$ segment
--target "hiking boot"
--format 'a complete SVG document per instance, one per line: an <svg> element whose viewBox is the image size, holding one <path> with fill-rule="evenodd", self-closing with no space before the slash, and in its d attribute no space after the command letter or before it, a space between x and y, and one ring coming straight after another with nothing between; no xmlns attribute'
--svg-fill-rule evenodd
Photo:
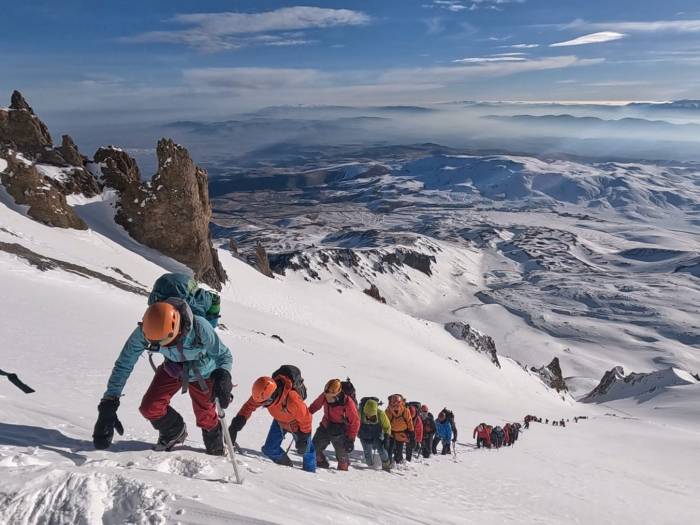
<svg viewBox="0 0 700 525"><path fill-rule="evenodd" d="M338 462L337 470L340 471L348 471L349 467L349 462Z"/></svg>
<svg viewBox="0 0 700 525"><path fill-rule="evenodd" d="M186 426L183 422L183 425L179 433L174 436L160 435L157 444L153 448L154 451L171 451L173 447L184 442L188 436Z"/></svg>
<svg viewBox="0 0 700 525"><path fill-rule="evenodd" d="M390 472L392 467L392 464L390 460L385 460L387 461L382 461L382 470L387 471L385 472Z"/></svg>
<svg viewBox="0 0 700 525"><path fill-rule="evenodd" d="M329 469L330 467L329 463L325 455L321 454L317 454L316 457L316 464L317 468L320 468Z"/></svg>
<svg viewBox="0 0 700 525"><path fill-rule="evenodd" d="M202 435L207 455L220 456L224 456L225 452L223 439L223 435L221 429L221 427L218 423L215 428L208 431L202 428Z"/></svg>
<svg viewBox="0 0 700 525"><path fill-rule="evenodd" d="M170 451L176 445L184 442L187 436L187 430L184 421L178 412L171 407L168 407L165 415L161 418L151 421L152 426L159 431L159 440L152 450L159 451Z"/></svg>
<svg viewBox="0 0 700 525"><path fill-rule="evenodd" d="M279 458L275 460L272 461L278 465L291 467L293 466L293 462L292 461L286 453L282 453L284 454Z"/></svg>

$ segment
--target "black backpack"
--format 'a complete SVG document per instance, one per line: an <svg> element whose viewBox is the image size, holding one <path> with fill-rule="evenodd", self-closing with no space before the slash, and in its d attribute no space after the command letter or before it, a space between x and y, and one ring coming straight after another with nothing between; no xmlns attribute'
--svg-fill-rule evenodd
<svg viewBox="0 0 700 525"><path fill-rule="evenodd" d="M341 385L342 391L345 395L353 399L353 400L357 406L356 392L355 388L351 381L349 377L345 381L341 381ZM367 398L362 398L365 399Z"/></svg>
<svg viewBox="0 0 700 525"><path fill-rule="evenodd" d="M304 401L307 397L307 391L299 368L293 365L283 365L272 374L273 379L281 375L288 378L292 383L292 387Z"/></svg>

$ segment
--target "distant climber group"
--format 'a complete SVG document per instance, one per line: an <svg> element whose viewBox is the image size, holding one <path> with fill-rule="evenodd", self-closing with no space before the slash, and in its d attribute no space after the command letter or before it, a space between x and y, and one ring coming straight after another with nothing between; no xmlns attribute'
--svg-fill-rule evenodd
<svg viewBox="0 0 700 525"><path fill-rule="evenodd" d="M331 378L317 397L307 406L307 391L300 369L292 365L283 365L268 376L261 376L253 383L250 396L241 407L227 429L223 429L216 404L225 410L232 402L231 353L215 332L220 312L220 299L215 293L199 288L196 281L183 274L165 274L157 280L148 299L148 306L141 321L129 337L115 363L104 395L98 406L98 417L93 434L94 447L104 450L111 445L115 430L123 435L123 427L117 416L119 398L138 359L145 352L162 354L164 361L157 367L150 361L155 373L138 409L159 433L154 450L167 451L186 440L187 430L183 418L169 403L178 390L189 393L197 425L201 428L206 454L225 455L224 430L228 431L234 444L252 414L261 407L266 408L273 419L262 449L263 454L277 464L291 466L292 461L282 445L286 435L291 433L296 452L302 456L302 468L310 472L330 466L325 453L330 445L334 450L338 470L348 470L355 443L359 437L366 465L390 471L396 465L437 454L454 454L458 433L453 412L444 407L435 418L426 405L397 393L388 396L386 410L378 397L366 396L357 401L356 390L350 379ZM518 439L520 423L510 423L495 427L482 423L473 430L478 447L512 446ZM323 416L312 437L313 414L322 411Z"/></svg>

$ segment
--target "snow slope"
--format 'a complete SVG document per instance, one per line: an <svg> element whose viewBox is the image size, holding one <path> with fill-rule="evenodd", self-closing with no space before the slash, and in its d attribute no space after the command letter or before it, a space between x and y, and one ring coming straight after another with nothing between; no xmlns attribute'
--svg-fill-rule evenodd
<svg viewBox="0 0 700 525"><path fill-rule="evenodd" d="M299 523L541 523L621 523L633 512L639 523L667 523L673 508L673 520L689 519L700 511L695 492L700 477L689 458L700 458L700 425L683 417L674 418L672 434L646 412L623 418L603 415L611 409L581 405L546 388L539 379L509 359L501 359L501 369L432 322L423 321L375 301L358 290L336 287L332 281L312 286L299 278L268 279L226 252L219 253L230 279L222 294L223 328L218 333L234 354L235 401L230 416L246 398L252 380L286 362L300 365L312 397L330 377L352 377L360 395L386 396L397 391L428 404L436 412L445 404L455 411L460 434L457 460L441 456L390 474L368 471L355 451L351 472L322 471L314 475L274 465L258 453L271 420L266 413L256 413L238 438L246 453L238 460L247 479L242 487L230 484L231 468L226 459L205 456L187 398L176 396L173 404L184 415L191 433L186 445L168 454L150 451L155 432L136 410L153 373L145 358L139 362L126 388L119 413L127 432L107 451L94 451L90 439L99 401L115 357L143 311L146 298L93 277L59 268L43 271L5 249L15 243L45 257L71 263L123 283L145 288L174 263L124 239L123 232L109 224L109 202L83 204L79 209L94 229L83 232L47 228L0 204L0 287L3 293L1 365L37 390L26 396L2 379L0 388L0 522L12 524L173 523ZM521 419L527 412L557 420L585 414L590 418L565 429L534 424L513 449L478 451L473 448L470 430L482 420L495 424Z"/></svg>

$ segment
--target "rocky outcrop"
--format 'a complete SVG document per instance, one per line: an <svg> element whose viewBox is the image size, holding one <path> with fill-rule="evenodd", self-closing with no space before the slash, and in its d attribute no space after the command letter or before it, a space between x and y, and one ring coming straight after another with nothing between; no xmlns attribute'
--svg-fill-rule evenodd
<svg viewBox="0 0 700 525"><path fill-rule="evenodd" d="M134 160L115 148L102 148L95 154L95 161L100 165L103 183L119 191L115 220L124 227L134 239L192 268L195 278L219 290L227 278L210 238L209 223L211 216L211 207L209 202L206 171L195 165L186 149L169 139L161 139L157 145L158 171L151 181L142 184L138 179L139 172Z"/></svg>
<svg viewBox="0 0 700 525"><path fill-rule="evenodd" d="M258 242L255 249L256 262L256 266L259 271L264 275L271 278L274 278L274 276L270 266L269 258L265 249L260 242Z"/></svg>
<svg viewBox="0 0 700 525"><path fill-rule="evenodd" d="M65 134L62 137L62 145L57 149L61 154L62 157L67 164L77 166L85 166L86 159L79 153L78 148L71 137Z"/></svg>
<svg viewBox="0 0 700 525"><path fill-rule="evenodd" d="M64 134L60 148L53 148L50 135L46 126L34 113L33 109L19 92L15 91L12 96L11 104L8 110L0 110L0 145L4 150L18 152L25 161L38 163L36 170L42 181L35 190L47 184L52 186L64 195L75 194L82 194L89 197L99 194L100 188L93 176L85 167L85 160L70 136ZM15 173L24 173L24 169L20 166ZM27 185L34 184L30 181L25 181Z"/></svg>
<svg viewBox="0 0 700 525"><path fill-rule="evenodd" d="M532 367L531 371L539 375L543 382L549 387L554 389L558 392L564 391L568 391L562 372L558 358L556 356L547 366L543 366L539 368Z"/></svg>
<svg viewBox="0 0 700 525"><path fill-rule="evenodd" d="M378 288L375 284L371 284L370 288L363 290L364 293L373 298L382 304L386 304L386 300L381 294Z"/></svg>
<svg viewBox="0 0 700 525"><path fill-rule="evenodd" d="M66 196L53 185L48 182L46 177L40 175L35 164L26 160L16 152L6 149L0 149L0 158L4 159L3 164L7 164L0 172L0 181L17 205L27 206L26 212L28 216L46 225L63 228L87 229L87 226L67 203Z"/></svg>
<svg viewBox="0 0 700 525"><path fill-rule="evenodd" d="M33 156L42 152L47 148L52 150L52 140L47 127L34 113L32 109L19 91L14 91L12 95L9 109L0 109L0 143Z"/></svg>
<svg viewBox="0 0 700 525"><path fill-rule="evenodd" d="M492 362L499 368L501 367L497 354L495 343L492 338L470 327L470 325L462 322L449 322L444 325L445 330L449 332L455 338L466 342L476 351L488 354Z"/></svg>
<svg viewBox="0 0 700 525"><path fill-rule="evenodd" d="M623 366L617 366L605 372L599 384L588 394L584 397L582 401L593 401L595 398L604 396L608 393L612 386L620 381L624 381L625 376Z"/></svg>
<svg viewBox="0 0 700 525"><path fill-rule="evenodd" d="M689 385L694 385L699 382L690 372L673 367L644 373L632 373L625 375L622 366L617 366L605 373L601 381L591 392L581 399L582 402L589 402L602 403L627 398L635 398L640 402L650 399L670 387Z"/></svg>
<svg viewBox="0 0 700 525"><path fill-rule="evenodd" d="M94 155L93 159L94 163L99 167L96 174L101 183L120 192L125 192L138 188L140 184L140 172L138 167L136 161L121 149L114 146L106 146L98 149Z"/></svg>

